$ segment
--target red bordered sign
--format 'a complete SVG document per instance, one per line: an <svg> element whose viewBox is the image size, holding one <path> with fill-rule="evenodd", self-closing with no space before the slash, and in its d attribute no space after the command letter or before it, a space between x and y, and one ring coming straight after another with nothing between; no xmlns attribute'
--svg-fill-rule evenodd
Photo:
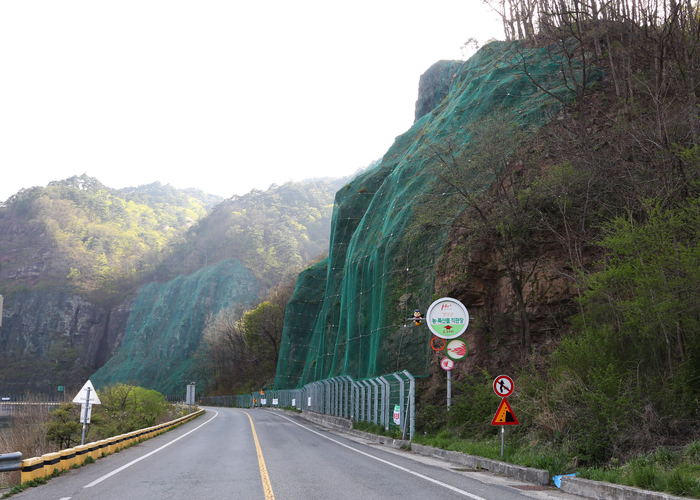
<svg viewBox="0 0 700 500"><path fill-rule="evenodd" d="M512 410L506 398L503 398L501 403L492 421L491 425L520 425Z"/></svg>
<svg viewBox="0 0 700 500"><path fill-rule="evenodd" d="M493 385L494 392L500 397L505 398L509 396L513 393L514 387L513 380L509 376L505 375L500 375L495 378Z"/></svg>
<svg viewBox="0 0 700 500"><path fill-rule="evenodd" d="M447 371L451 371L454 367L454 361L451 359L446 357L441 360L440 364L443 370Z"/></svg>

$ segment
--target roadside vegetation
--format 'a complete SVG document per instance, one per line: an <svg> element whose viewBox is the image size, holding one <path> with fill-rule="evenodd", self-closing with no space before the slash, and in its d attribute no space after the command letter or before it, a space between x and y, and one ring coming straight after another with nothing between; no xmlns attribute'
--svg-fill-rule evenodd
<svg viewBox="0 0 700 500"><path fill-rule="evenodd" d="M0 433L0 454L20 451L25 459L42 455L73 447L81 443L82 433L82 425L80 421L80 404L66 403L52 411L48 411L39 398L28 396L25 401L32 404L22 405L21 409L9 419L9 427L6 432ZM97 441L167 422L178 418L187 412L187 406L168 403L159 392L127 384L117 384L97 391L102 404L93 406L91 422L86 429L85 443ZM20 472L0 473L0 486L19 483Z"/></svg>
<svg viewBox="0 0 700 500"><path fill-rule="evenodd" d="M473 145L459 152L446 141L432 150L440 168L435 172L463 203L464 211L454 220L454 249L441 264L446 271L462 268L466 275L483 277L477 326L487 339L488 359L468 373L455 372L454 405L445 412L444 392L435 381L445 376L437 372L420 398L415 442L500 459L500 428L489 426L499 401L490 387L497 369L514 376L517 390L509 400L521 425L507 428L505 460L559 474L577 472L580 476L700 498L700 354L700 121L698 113L700 70L700 21L695 4L656 1L592 3L506 0L489 3L503 20L506 38L520 45L544 49L558 65L575 99L563 102L559 117L537 132L527 131L500 114L472 128ZM549 305L545 288L555 280L577 299ZM513 306L508 317L491 307L506 282ZM475 196L468 187L475 175L488 175L495 179L489 191ZM521 56L512 66L545 93ZM442 214L422 208L422 224L439 224ZM506 346L504 338L520 339ZM589 78L602 71L603 79ZM520 350L519 358L506 351Z"/></svg>

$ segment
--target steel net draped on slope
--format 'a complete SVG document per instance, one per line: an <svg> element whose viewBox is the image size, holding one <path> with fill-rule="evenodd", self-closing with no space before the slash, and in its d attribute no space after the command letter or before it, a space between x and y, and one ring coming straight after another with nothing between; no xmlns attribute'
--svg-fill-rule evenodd
<svg viewBox="0 0 700 500"><path fill-rule="evenodd" d="M134 301L120 350L90 378L98 388L111 384L135 382L144 387L154 389L165 394L181 393L187 384L196 379L196 361L193 355L199 345L206 322L207 315L215 316L221 309L240 302L250 304L254 301L258 286L253 274L235 259L229 259L204 268L188 276L180 276L167 283L150 283L140 288Z"/></svg>
<svg viewBox="0 0 700 500"><path fill-rule="evenodd" d="M466 148L471 138L468 126L496 113L506 113L512 122L533 131L547 123L562 106L561 102L538 88L522 70L524 60L532 77L551 93L565 100L574 98L560 71L561 56L546 48L533 50L524 49L517 43L494 42L485 47L460 67L451 83L447 98L397 139L378 165L360 175L336 194L328 259L302 273L287 311L275 385L276 389L296 388L313 381L344 375L361 379L401 370L420 376L429 373L430 348L428 328L407 326L406 319L415 308L425 312L432 301L435 266L443 248L449 227L425 231L417 238L407 238L415 222L414 206L420 201L454 202L454 216L464 209L464 203L454 193L446 192L432 176L426 174L436 163L429 146L448 139ZM475 194L483 192L494 179L487 172L472 172L466 180ZM591 78L600 78L599 70Z"/></svg>

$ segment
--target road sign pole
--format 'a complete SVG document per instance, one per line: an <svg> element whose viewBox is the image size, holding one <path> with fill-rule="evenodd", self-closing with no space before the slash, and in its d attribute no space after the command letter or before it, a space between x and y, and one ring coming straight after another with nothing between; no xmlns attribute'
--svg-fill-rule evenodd
<svg viewBox="0 0 700 500"><path fill-rule="evenodd" d="M505 426L502 425L501 440L501 458L503 458L504 454L504 440Z"/></svg>
<svg viewBox="0 0 700 500"><path fill-rule="evenodd" d="M446 372L447 374L447 411L451 410L450 409L452 396L451 398L451 388L452 390L451 381L451 370L450 370Z"/></svg>
<svg viewBox="0 0 700 500"><path fill-rule="evenodd" d="M88 386L87 390L87 394L86 403L84 404L85 414L84 412L83 426L82 431L81 446L84 445L85 438L86 426L88 414L88 408L90 400L90 389Z"/></svg>

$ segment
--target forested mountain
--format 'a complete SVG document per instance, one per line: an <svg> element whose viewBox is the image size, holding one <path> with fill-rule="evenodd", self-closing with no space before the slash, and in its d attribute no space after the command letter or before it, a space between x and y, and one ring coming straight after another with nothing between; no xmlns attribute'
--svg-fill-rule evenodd
<svg viewBox="0 0 700 500"><path fill-rule="evenodd" d="M157 183L140 187L115 190L106 187L96 179L82 175L51 183L46 187L34 187L22 190L8 199L0 211L0 292L6 296L21 290L35 289L71 291L94 303L113 303L122 299L157 267L171 247L181 241L189 228L205 215L220 198L193 190L185 192Z"/></svg>
<svg viewBox="0 0 700 500"><path fill-rule="evenodd" d="M140 336L153 345L166 341L170 347L162 361L169 366L188 361L196 352L207 317L240 301L250 308L286 275L293 274L326 249L335 191L349 179L288 183L226 200L191 189L181 190L159 183L116 190L103 185L96 179L83 175L20 191L0 206L0 292L4 297L3 325L0 329L0 386L17 393L28 389L46 391L53 385L79 384L120 350L122 339ZM131 316L144 312L135 305L146 304L155 289L174 296L168 309L187 316L186 329L158 323L159 314L139 322ZM111 364L110 381L119 373L128 378L128 369ZM174 388L180 379L173 374L162 390ZM140 380L143 385L158 388L156 380ZM199 303L197 314L187 315L194 302ZM217 290L216 297L207 297L206 289ZM184 378L192 373L172 368ZM167 369L158 375L165 381ZM188 280L177 279L179 275L188 275Z"/></svg>
<svg viewBox="0 0 700 500"><path fill-rule="evenodd" d="M507 0L498 4L508 41L487 44L468 61L436 64L425 76L425 99L419 98L414 126L397 140L375 169L357 178L338 194L329 258L302 272L288 307L275 388L293 388L332 376L371 377L406 368L420 377L418 432L440 431L440 443L454 436L492 436L492 381L497 373L513 374L517 389L509 399L519 415L518 439L555 451L568 470L595 465L609 467L645 452L678 453L700 437L700 171L700 23L694 3L593 3ZM452 410L445 411L445 375L438 362L444 353L430 350L430 331L405 320L415 308L424 311L436 297L456 297L468 308L471 320L463 339L469 344L469 356L454 365Z"/></svg>
<svg viewBox="0 0 700 500"><path fill-rule="evenodd" d="M179 274L188 274L192 271L227 258L236 258L252 271L264 288L276 285L286 273L296 273L315 256L328 249L329 233L335 192L351 178L347 177L341 179L286 183L280 186L274 185L264 191L254 189L247 194L230 198L217 205L206 218L200 220L189 229L184 239L160 265L156 274L158 281L171 279Z"/></svg>

